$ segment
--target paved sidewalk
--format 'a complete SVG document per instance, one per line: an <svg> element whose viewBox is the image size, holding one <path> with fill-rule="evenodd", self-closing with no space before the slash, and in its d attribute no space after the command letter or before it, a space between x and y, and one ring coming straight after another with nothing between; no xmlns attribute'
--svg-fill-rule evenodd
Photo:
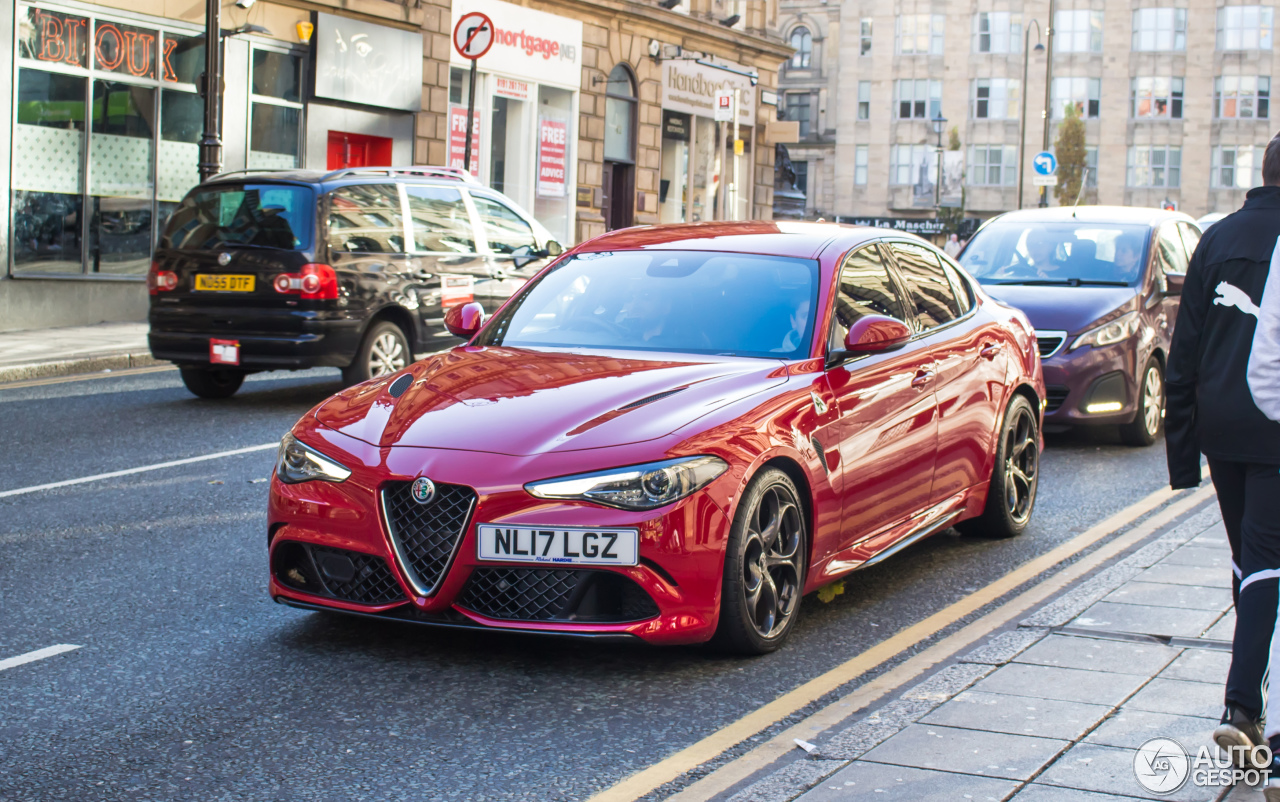
<svg viewBox="0 0 1280 802"><path fill-rule="evenodd" d="M1215 502L1192 515L1155 540L1032 613L1016 629L999 634L910 689L841 728L829 729L808 754L800 750L746 787L731 789L720 797L736 802L831 802L835 800L1015 800L1019 802L1118 802L1136 799L1262 802L1259 789L1198 787L1190 780L1171 795L1146 791L1134 774L1136 748L1159 735L1177 740L1194 759L1201 746L1211 746L1210 736L1220 714L1234 620L1231 604L1229 551Z"/></svg>
<svg viewBox="0 0 1280 802"><path fill-rule="evenodd" d="M104 323L96 325L0 333L0 383L74 374L166 364L152 360L147 343L148 324L144 323Z"/></svg>

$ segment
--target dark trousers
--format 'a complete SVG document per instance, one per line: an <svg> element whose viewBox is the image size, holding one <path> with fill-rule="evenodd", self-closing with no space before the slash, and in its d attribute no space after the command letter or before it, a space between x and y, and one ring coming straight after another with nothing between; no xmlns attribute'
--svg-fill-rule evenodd
<svg viewBox="0 0 1280 802"><path fill-rule="evenodd" d="M1237 616L1231 665L1225 695L1226 702L1257 718L1267 713L1266 734L1269 738L1280 734L1280 694L1274 695L1268 705L1267 683L1268 669L1273 660L1280 666L1280 638L1276 638L1280 597L1280 465L1251 464L1210 459L1209 464L1232 554L1233 588ZM1273 639L1277 652L1272 653Z"/></svg>

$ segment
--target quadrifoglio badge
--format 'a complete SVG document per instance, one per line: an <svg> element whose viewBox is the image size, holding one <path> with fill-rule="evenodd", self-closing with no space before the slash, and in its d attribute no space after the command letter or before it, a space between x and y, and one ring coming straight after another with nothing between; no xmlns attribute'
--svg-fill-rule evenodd
<svg viewBox="0 0 1280 802"><path fill-rule="evenodd" d="M1255 787L1267 781L1270 769L1257 769L1252 766L1271 766L1272 754L1268 746L1261 745L1248 749L1239 746L1229 751L1216 747L1201 746L1193 759L1178 741L1171 738L1159 737L1148 740L1136 750L1133 761L1135 777L1145 790L1158 795L1171 794L1189 782L1198 787L1229 787L1242 782ZM1236 765L1247 766L1243 770Z"/></svg>

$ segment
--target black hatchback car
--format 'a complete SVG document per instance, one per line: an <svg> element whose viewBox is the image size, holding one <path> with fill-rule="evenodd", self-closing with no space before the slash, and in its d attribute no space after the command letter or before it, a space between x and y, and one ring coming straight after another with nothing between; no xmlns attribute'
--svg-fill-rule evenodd
<svg viewBox="0 0 1280 802"><path fill-rule="evenodd" d="M437 350L458 343L442 325L445 311L475 300L490 314L562 247L544 227L502 194L481 186L462 170L446 168L357 168L326 173L302 171L247 171L218 175L190 191L168 221L150 270L150 349L155 358L175 362L189 391L203 398L227 398L236 392L248 372L338 366L348 384L395 372L414 360L414 354Z"/></svg>

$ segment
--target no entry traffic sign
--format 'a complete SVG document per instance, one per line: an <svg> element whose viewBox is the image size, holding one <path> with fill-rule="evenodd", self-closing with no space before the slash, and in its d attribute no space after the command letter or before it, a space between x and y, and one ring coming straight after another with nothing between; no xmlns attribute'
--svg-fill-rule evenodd
<svg viewBox="0 0 1280 802"><path fill-rule="evenodd" d="M470 12L462 16L457 23L453 32L453 44L458 53L464 58L474 60L484 56L492 46L494 39L494 25L488 16L479 12Z"/></svg>

